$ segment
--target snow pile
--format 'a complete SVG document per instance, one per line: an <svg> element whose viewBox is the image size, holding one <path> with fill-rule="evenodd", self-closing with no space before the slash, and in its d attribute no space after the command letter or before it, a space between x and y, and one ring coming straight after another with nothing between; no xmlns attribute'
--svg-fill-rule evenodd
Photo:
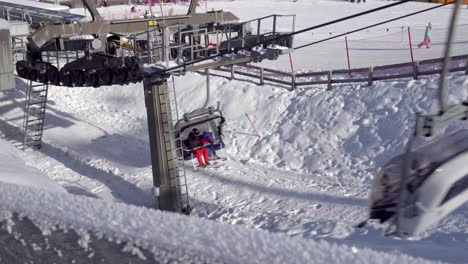
<svg viewBox="0 0 468 264"><path fill-rule="evenodd" d="M9 184L0 184L0 214L4 221L9 219L7 212L15 212L30 219L42 230L46 239L52 229L74 229L82 237L76 242L84 248L92 243L92 237L105 237L110 241L130 245L123 250L134 254L135 258L142 257L137 247L153 253L157 261L163 263L200 261L207 263L307 263L312 260L316 263L390 263L427 263L429 262L402 255L393 255L375 252L371 250L320 241L315 241L292 238L282 235L245 229L241 227L218 224L210 221L169 213L165 213L144 208L115 203L62 193L52 192ZM91 248L84 257L90 260L94 255ZM28 234L21 234L21 239L29 241Z"/></svg>

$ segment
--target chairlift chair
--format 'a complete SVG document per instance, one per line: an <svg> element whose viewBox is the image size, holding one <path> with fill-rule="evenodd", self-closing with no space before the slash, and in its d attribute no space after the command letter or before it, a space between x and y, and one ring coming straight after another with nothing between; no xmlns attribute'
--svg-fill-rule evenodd
<svg viewBox="0 0 468 264"><path fill-rule="evenodd" d="M212 106L207 108L202 108L187 114L184 114L182 119L175 124L176 138L180 138L182 146L178 146L179 152L179 157L183 157L185 161L186 160L190 160L194 158L192 151L186 142L191 131L196 128L202 133L206 131L212 134L213 138L213 145L216 150L224 149L224 144L222 140L222 128L225 122L222 112L218 109L214 109Z"/></svg>
<svg viewBox="0 0 468 264"><path fill-rule="evenodd" d="M411 152L411 162L409 172L406 176L406 182L404 191L408 197L401 207L402 215L397 215L399 200L401 193L402 168L407 157L403 154L393 158L378 171L374 179L370 199L370 219L377 219L384 223L390 220L398 221L398 233L405 237L417 235L465 203L468 199L468 151L468 130L463 129L444 135L421 146Z"/></svg>

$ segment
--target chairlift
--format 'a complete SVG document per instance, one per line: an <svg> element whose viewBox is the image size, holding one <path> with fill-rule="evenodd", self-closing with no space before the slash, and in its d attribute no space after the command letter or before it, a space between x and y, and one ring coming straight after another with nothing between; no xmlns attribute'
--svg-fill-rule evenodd
<svg viewBox="0 0 468 264"><path fill-rule="evenodd" d="M446 77L450 56L450 51L457 14L460 4L460 0L456 0L452 17L445 54L445 59L439 85L439 96L440 112L434 115L417 115L414 135L410 139L408 143L406 153L396 156L388 162L379 170L374 178L369 200L370 219L376 219L383 223L389 223L388 233L404 238L418 235L430 226L446 216L468 201L468 148L468 130L463 129L436 137L428 143L414 148L416 138L433 136L434 128L439 125L446 125L452 121L468 119L468 102L448 106L446 102Z"/></svg>
<svg viewBox="0 0 468 264"><path fill-rule="evenodd" d="M196 127L201 133L206 132L210 133L212 137L212 146L217 150L224 148L224 144L222 140L222 128L225 122L225 119L220 109L219 102L217 108L212 107L208 107L210 95L210 78L209 69L205 69L206 77L206 97L203 106L189 113L185 113L182 119L177 121L175 125L175 137L180 139L178 148L179 150L179 157L183 157L186 160L190 160L194 158L193 151L194 149L189 148L188 139L190 132Z"/></svg>
<svg viewBox="0 0 468 264"><path fill-rule="evenodd" d="M176 138L180 138L182 146L179 146L180 151L179 156L184 158L184 160L190 160L194 158L193 149L190 149L187 141L190 133L196 127L201 133L206 132L210 133L212 136L213 146L217 151L225 147L222 138L222 128L225 122L222 112L217 108L209 107L198 109L190 113L184 114L182 119L175 124Z"/></svg>

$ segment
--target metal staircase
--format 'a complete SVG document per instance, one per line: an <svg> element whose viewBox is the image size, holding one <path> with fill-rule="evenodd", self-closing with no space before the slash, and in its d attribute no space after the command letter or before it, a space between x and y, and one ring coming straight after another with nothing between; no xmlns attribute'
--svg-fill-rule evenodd
<svg viewBox="0 0 468 264"><path fill-rule="evenodd" d="M23 150L25 150L28 146L37 148L41 148L44 125L44 122L46 110L46 106L48 93L48 84L36 84L32 81L29 81L26 97L26 101L23 125L24 136L23 141Z"/></svg>

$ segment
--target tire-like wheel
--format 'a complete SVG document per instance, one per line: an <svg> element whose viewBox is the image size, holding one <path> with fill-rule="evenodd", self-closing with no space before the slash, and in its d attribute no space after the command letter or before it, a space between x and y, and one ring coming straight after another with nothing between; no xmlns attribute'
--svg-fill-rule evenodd
<svg viewBox="0 0 468 264"><path fill-rule="evenodd" d="M31 69L30 69L28 73L28 79L33 81L37 81L37 78L38 74L37 70Z"/></svg>
<svg viewBox="0 0 468 264"><path fill-rule="evenodd" d="M109 69L103 69L98 71L99 85L111 85L112 83L113 76L112 75L112 71Z"/></svg>
<svg viewBox="0 0 468 264"><path fill-rule="evenodd" d="M28 79L28 70L26 66L21 64L19 61L16 65L16 70L18 75L22 78Z"/></svg>
<svg viewBox="0 0 468 264"><path fill-rule="evenodd" d="M50 83L50 84L55 85L60 85L60 78L58 69L54 67L48 67L47 71L48 79Z"/></svg>
<svg viewBox="0 0 468 264"><path fill-rule="evenodd" d="M85 82L84 81L84 72L81 70L72 70L71 73L73 87L74 86L76 87L83 86Z"/></svg>
<svg viewBox="0 0 468 264"><path fill-rule="evenodd" d="M128 76L128 72L126 67L119 67L121 68L114 69L112 72L112 78L114 83L119 84L124 84L127 80Z"/></svg>
<svg viewBox="0 0 468 264"><path fill-rule="evenodd" d="M38 82L45 84L48 82L48 72L46 70L42 71L43 70L39 71L38 70L37 77Z"/></svg>
<svg viewBox="0 0 468 264"><path fill-rule="evenodd" d="M84 79L86 86L90 86L97 87L99 86L99 79L97 71L93 70L88 70L84 72Z"/></svg>
<svg viewBox="0 0 468 264"><path fill-rule="evenodd" d="M72 77L69 70L63 69L63 67L60 71L60 80L62 83L62 85L70 87L72 86Z"/></svg>
<svg viewBox="0 0 468 264"><path fill-rule="evenodd" d="M132 79L135 79L136 80L140 78L141 72L140 65L137 61L130 70L131 76L132 74Z"/></svg>

